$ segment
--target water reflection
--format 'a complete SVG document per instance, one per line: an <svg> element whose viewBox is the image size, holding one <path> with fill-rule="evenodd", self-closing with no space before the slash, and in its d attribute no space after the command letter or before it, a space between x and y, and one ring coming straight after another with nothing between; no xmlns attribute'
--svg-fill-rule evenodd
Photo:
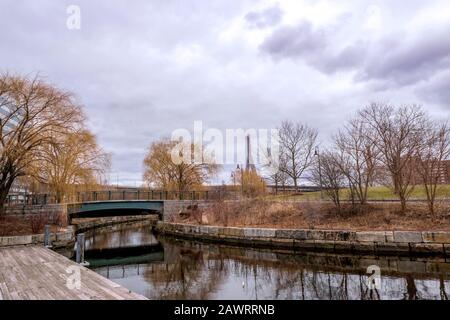
<svg viewBox="0 0 450 320"><path fill-rule="evenodd" d="M408 300L421 299L437 299L448 300L448 293L450 289L450 263L442 259L417 259L394 257L359 257L348 255L336 255L312 253L293 253L233 247L174 240L170 238L154 238L148 227L103 232L100 237L95 234L95 241L90 239L93 248L99 248L103 245L109 248L113 245L130 246L146 245L160 241L160 255L142 255L139 262L127 262L95 268L96 272L122 285L151 299L308 299L333 300L404 299ZM370 264L382 267L381 289L373 290L368 288L366 269Z"/></svg>
<svg viewBox="0 0 450 320"><path fill-rule="evenodd" d="M122 248L152 244L158 243L154 235L150 231L150 224L136 226L132 224L130 225L118 225L90 230L85 233L86 237L85 246L86 250L113 248Z"/></svg>

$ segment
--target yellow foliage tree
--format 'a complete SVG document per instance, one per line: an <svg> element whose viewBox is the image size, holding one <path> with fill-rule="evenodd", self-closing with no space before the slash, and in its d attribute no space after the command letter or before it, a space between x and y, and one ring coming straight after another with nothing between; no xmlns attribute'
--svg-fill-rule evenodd
<svg viewBox="0 0 450 320"><path fill-rule="evenodd" d="M192 144L184 144L177 141L172 141L166 138L152 143L144 160L144 165L145 169L144 176L144 181L151 187L156 187L165 190L182 192L200 188L206 182L217 173L219 166L210 160L199 146ZM195 158L196 154L201 156L200 164Z"/></svg>
<svg viewBox="0 0 450 320"><path fill-rule="evenodd" d="M55 143L44 146L42 154L43 161L34 167L31 173L38 181L47 184L51 192L55 194L56 200L59 203L69 199L77 191L86 190L97 187L101 182L101 178L109 166L110 162L110 156L99 147L93 134L86 129L82 128L76 131L70 131L60 135Z"/></svg>
<svg viewBox="0 0 450 320"><path fill-rule="evenodd" d="M0 107L1 111L0 118L0 214L4 213L4 202L16 178L28 176L30 167L42 164L45 147L57 143L56 138L63 132L79 126L83 119L80 106L75 103L70 93L55 88L37 77L32 78L4 74L0 76Z"/></svg>
<svg viewBox="0 0 450 320"><path fill-rule="evenodd" d="M262 195L266 193L266 188L267 188L265 180L260 176L256 170L241 169L237 169L234 173L234 177L236 177L236 181L239 185L240 189L245 197L256 197Z"/></svg>

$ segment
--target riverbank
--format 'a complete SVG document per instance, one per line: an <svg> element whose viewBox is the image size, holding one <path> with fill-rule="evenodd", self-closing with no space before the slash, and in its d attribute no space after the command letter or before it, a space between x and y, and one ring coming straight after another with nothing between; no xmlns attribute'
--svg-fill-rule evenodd
<svg viewBox="0 0 450 320"><path fill-rule="evenodd" d="M288 202L259 199L249 199L240 201L219 201L212 203L199 214L193 214L187 217L183 216L176 217L171 222L212 225L227 227L281 228L310 229L364 231L450 231L450 202L446 201L437 203L437 214L431 217L426 202L419 202L409 203L407 212L401 212L400 204L393 202L384 203L382 202L372 203L354 208L350 203L343 204L341 212L336 212L336 208L331 202L319 201Z"/></svg>
<svg viewBox="0 0 450 320"><path fill-rule="evenodd" d="M427 255L450 256L450 232L418 231L359 231L337 230L297 229L251 228L226 227L173 223L159 221L156 225L155 231L161 234L190 239L243 246L271 248L279 248L291 250L302 250L332 252L344 252L380 255Z"/></svg>
<svg viewBox="0 0 450 320"><path fill-rule="evenodd" d="M146 222L155 223L157 220L157 216L126 216L122 217L95 218L89 219L79 219L74 221L73 225L58 229L57 233L52 230L50 238L53 248L67 248L72 249L76 239L75 238L77 233L86 231L97 228L108 227L121 224L129 224L139 222ZM42 245L44 242L44 233L37 233L35 234L0 237L0 247L16 246L21 245Z"/></svg>

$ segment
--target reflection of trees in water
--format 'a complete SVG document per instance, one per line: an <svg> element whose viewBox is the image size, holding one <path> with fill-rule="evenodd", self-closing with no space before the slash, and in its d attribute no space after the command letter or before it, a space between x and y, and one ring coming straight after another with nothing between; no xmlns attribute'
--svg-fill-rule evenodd
<svg viewBox="0 0 450 320"><path fill-rule="evenodd" d="M148 226L136 227L125 225L118 225L111 229L109 228L101 228L86 232L86 248L87 250L95 248L115 248L134 245L141 245L156 242L155 238L149 231Z"/></svg>
<svg viewBox="0 0 450 320"><path fill-rule="evenodd" d="M439 281L440 287L440 294L441 300L449 300L446 292L445 283L443 275L440 275Z"/></svg>
<svg viewBox="0 0 450 320"><path fill-rule="evenodd" d="M382 289L370 290L367 284L368 275L361 271L361 267L344 269L327 263L328 260L321 259L320 255L316 255L311 259L299 255L283 257L273 253L247 249L226 249L219 246L206 246L176 243L165 245L165 263L151 263L146 266L143 273L143 278L150 286L147 296L153 299L208 299L216 297L220 298L222 294L231 292L233 298L262 299L297 299L344 300L355 299L368 300L391 299L424 299L428 298L448 300L448 277L443 274L423 280L418 280L414 274L402 275L398 274L392 275L383 274ZM345 261L342 259L335 259L332 261ZM228 279L233 283L227 284ZM350 264L344 263L346 268Z"/></svg>
<svg viewBox="0 0 450 320"><path fill-rule="evenodd" d="M404 294L404 300L419 300L420 298L420 294L419 296L418 292L414 279L411 275L409 275L405 276L405 278L407 291Z"/></svg>
<svg viewBox="0 0 450 320"><path fill-rule="evenodd" d="M412 274L403 275L403 278L397 276L383 277L382 289L370 289L367 283L368 275L357 272L353 273L331 270L315 269L311 266L304 266L298 263L286 263L282 261L267 261L260 259L221 253L207 256L207 263L213 262L218 267L211 269L217 272L211 277L224 279L232 272L233 276L242 278L246 297L252 299L264 298L281 299L300 299L343 300L355 299L372 300L405 298L406 299L420 299L424 297L440 299L448 299L446 291L444 274L435 280L420 280L421 286L419 290ZM221 284L213 282L216 289ZM197 268L203 268L199 263ZM197 262L191 261L195 266ZM208 286L203 288L208 290Z"/></svg>
<svg viewBox="0 0 450 320"><path fill-rule="evenodd" d="M181 250L177 259L171 263L153 264L146 269L144 276L147 281L152 284L152 289L148 296L153 299L200 299L198 300L208 299L211 293L214 292L221 282L222 276L228 272L225 264L222 259L210 259L203 253L199 251L185 250Z"/></svg>

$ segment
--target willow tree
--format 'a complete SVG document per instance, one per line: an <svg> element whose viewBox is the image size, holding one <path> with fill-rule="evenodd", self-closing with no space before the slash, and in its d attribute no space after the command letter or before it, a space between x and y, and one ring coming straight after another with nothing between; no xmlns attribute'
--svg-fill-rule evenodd
<svg viewBox="0 0 450 320"><path fill-rule="evenodd" d="M4 213L4 203L13 184L18 177L27 175L30 167L44 160L44 151L46 146L57 143L56 136L76 128L83 119L81 109L74 101L70 93L58 89L46 83L38 77L33 78L4 74L0 78L0 108L1 112L0 121L0 214Z"/></svg>
<svg viewBox="0 0 450 320"><path fill-rule="evenodd" d="M30 174L40 182L47 184L49 188L55 195L57 203L61 203L82 186L86 187L98 185L101 178L109 166L110 160L109 154L105 153L97 144L95 136L86 129L80 128L79 130L73 131L69 131L57 137L55 142L44 146L42 154L43 161L35 166Z"/></svg>
<svg viewBox="0 0 450 320"><path fill-rule="evenodd" d="M168 139L163 139L152 143L144 160L144 180L150 186L168 190L182 192L194 189L202 185L210 179L218 171L218 165L209 160L210 159L199 146L192 144L181 144L177 141L172 141ZM196 152L201 154L203 161L197 162L194 156ZM180 154L180 157L174 157L174 154Z"/></svg>

